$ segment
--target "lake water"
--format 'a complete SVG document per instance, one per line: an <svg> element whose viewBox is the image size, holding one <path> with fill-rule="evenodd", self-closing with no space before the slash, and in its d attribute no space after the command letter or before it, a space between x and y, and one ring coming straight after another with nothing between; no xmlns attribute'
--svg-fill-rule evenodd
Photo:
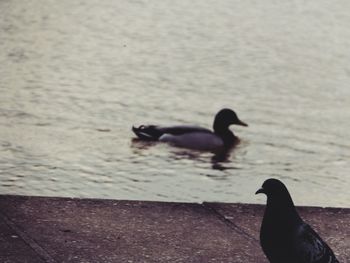
<svg viewBox="0 0 350 263"><path fill-rule="evenodd" d="M264 203L265 197L253 195L267 177L279 178L288 185L296 204L350 207L350 1L331 2L323 0L270 1L157 0L153 1L139 0L74 1L0 0L0 194L38 195L196 202L206 201ZM210 128L216 111L224 107L232 108L249 127L231 127L242 141L225 162L213 163L211 153L186 150L162 144L152 144L133 141L132 124L195 124Z"/></svg>

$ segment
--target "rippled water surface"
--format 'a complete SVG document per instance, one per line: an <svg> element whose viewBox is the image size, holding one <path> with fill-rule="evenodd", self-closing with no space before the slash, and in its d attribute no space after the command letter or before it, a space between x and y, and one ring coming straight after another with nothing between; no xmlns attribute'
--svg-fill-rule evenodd
<svg viewBox="0 0 350 263"><path fill-rule="evenodd" d="M0 0L0 7L0 164L0 193L12 194L178 201L264 202L264 197L255 196L254 192L268 176L280 178L287 184L297 204L350 207L350 132L350 1L262 1L164 0L146 1L142 0L68 1ZM133 141L131 125L144 123L167 124L196 124L211 128L215 113L222 107L232 107L249 127L231 127L242 140L225 162L213 162L211 153L191 151L158 144Z"/></svg>

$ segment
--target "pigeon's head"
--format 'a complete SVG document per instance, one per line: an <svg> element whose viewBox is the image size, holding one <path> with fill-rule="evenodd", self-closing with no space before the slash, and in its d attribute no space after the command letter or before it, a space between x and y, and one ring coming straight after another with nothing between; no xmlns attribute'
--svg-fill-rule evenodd
<svg viewBox="0 0 350 263"><path fill-rule="evenodd" d="M273 198L284 199L284 197L289 198L290 198L289 192L288 191L286 187L280 180L271 178L272 179L267 179L263 184L261 188L255 193L257 194L262 193L266 194L268 198Z"/></svg>
<svg viewBox="0 0 350 263"><path fill-rule="evenodd" d="M262 193L266 194L267 198L267 206L266 208L269 214L274 217L277 218L278 222L283 222L289 224L298 224L303 221L298 214L295 208L294 204L290 195L285 185L280 181L276 179L267 179L263 184L261 188L255 193L257 194Z"/></svg>

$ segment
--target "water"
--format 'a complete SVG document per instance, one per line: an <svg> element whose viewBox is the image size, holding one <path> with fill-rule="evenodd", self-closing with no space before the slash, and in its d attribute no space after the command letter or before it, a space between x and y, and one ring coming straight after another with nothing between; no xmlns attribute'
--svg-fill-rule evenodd
<svg viewBox="0 0 350 263"><path fill-rule="evenodd" d="M287 184L297 204L350 207L350 167L349 163L350 129L350 2L344 0L330 3L326 1L214 1L210 0L148 1L113 0L99 1L1 1L0 6L0 162L0 193L14 194L196 202L207 201L264 203L264 198L253 194L267 177L280 178ZM211 127L214 114L223 107L232 107L249 127L232 127L242 141L225 162L215 163L211 162L212 154L180 149L163 144L136 143L130 130L133 124L194 124Z"/></svg>

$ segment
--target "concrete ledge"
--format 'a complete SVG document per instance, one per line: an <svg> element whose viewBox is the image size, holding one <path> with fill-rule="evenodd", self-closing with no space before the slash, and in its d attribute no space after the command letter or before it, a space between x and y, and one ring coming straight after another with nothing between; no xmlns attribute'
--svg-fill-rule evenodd
<svg viewBox="0 0 350 263"><path fill-rule="evenodd" d="M258 242L259 230L264 207L260 205L209 203L198 204L109 200L79 199L43 197L0 196L0 262L132 262L202 262L267 263ZM299 207L300 213L321 235L332 247L341 262L350 262L350 209L306 207Z"/></svg>

